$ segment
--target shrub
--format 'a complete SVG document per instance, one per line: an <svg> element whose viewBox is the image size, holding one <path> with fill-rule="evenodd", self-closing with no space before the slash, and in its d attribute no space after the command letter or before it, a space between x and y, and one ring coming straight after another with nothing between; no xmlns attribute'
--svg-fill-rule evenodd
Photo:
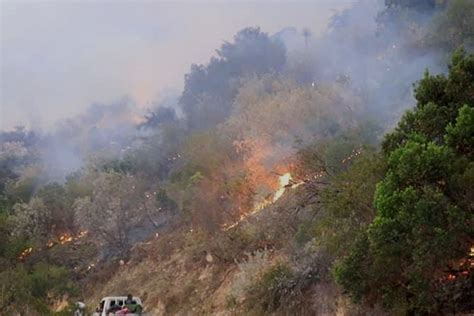
<svg viewBox="0 0 474 316"><path fill-rule="evenodd" d="M293 276L294 276L293 272L287 263L278 262L263 273L256 283L250 288L248 294L251 299L247 301L250 308L260 309L264 312L270 312L274 311L281 306L285 299L285 298L289 296L294 284Z"/></svg>

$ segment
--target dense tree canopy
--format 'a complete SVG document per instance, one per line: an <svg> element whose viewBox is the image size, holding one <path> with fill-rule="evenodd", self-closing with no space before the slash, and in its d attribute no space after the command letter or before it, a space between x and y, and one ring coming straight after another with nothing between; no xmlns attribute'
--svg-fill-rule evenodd
<svg viewBox="0 0 474 316"><path fill-rule="evenodd" d="M474 86L474 55L468 55L459 50L453 57L448 76L428 74L418 83L415 92L417 107L404 115L395 131L387 135L383 144L384 152L388 159L388 169L383 180L377 186L373 203L377 211L374 221L361 235L348 256L337 265L335 271L337 279L357 300L381 301L388 307L406 312L429 313L470 308L467 302L472 301L472 275L467 272L470 268L469 254L474 240L472 187L474 163L472 159Z"/></svg>
<svg viewBox="0 0 474 316"><path fill-rule="evenodd" d="M260 74L281 71L286 61L286 53L284 45L278 41L271 38L265 33L261 32L259 28L245 28L236 34L233 42L225 42L217 52L217 57L212 57L208 65L193 65L189 74L185 75L185 86L179 102L182 107L187 118L189 129L207 129L221 122L229 115L232 103L240 84L240 79L243 75Z"/></svg>

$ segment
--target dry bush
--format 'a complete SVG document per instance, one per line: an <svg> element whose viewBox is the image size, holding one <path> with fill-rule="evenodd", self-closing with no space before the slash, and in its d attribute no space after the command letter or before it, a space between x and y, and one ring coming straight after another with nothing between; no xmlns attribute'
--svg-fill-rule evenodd
<svg viewBox="0 0 474 316"><path fill-rule="evenodd" d="M266 249L262 249L251 253L247 252L245 253L246 259L239 261L235 260L239 270L235 276L234 281L231 288L230 295L235 298L238 303L243 301L248 290L255 280L270 263L271 250Z"/></svg>

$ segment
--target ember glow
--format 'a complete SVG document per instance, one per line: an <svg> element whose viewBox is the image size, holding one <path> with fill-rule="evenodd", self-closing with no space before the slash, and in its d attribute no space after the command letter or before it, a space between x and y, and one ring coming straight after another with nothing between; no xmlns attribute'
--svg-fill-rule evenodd
<svg viewBox="0 0 474 316"><path fill-rule="evenodd" d="M78 231L80 232L75 236L72 235L68 233L63 234L59 236L58 240L59 244L63 245L82 238L86 236L88 233L87 229L82 231ZM49 244L52 242L50 241L48 244ZM53 241L52 243L54 243Z"/></svg>
<svg viewBox="0 0 474 316"><path fill-rule="evenodd" d="M78 234L74 236L74 235L67 233L61 234L63 235L58 236L56 240L52 240L48 241L45 245L46 249L50 249L59 244L62 245L67 244L73 241L76 241L84 237L88 234L88 230L83 230L78 232ZM35 249L33 247L29 247L25 249L24 249L20 255L18 256L18 260L23 260L29 256ZM38 248L37 251L39 251L43 250L43 248Z"/></svg>
<svg viewBox="0 0 474 316"><path fill-rule="evenodd" d="M360 149L354 149L351 153L350 155L343 159L342 160L341 162L344 164L348 162L349 162L354 159L362 153L362 148L358 148Z"/></svg>
<svg viewBox="0 0 474 316"><path fill-rule="evenodd" d="M74 239L73 238L71 235L67 234L64 234L59 237L59 243L61 244L65 244L70 242Z"/></svg>
<svg viewBox="0 0 474 316"><path fill-rule="evenodd" d="M470 265L471 266L469 267L474 268L474 245L472 247L471 245L469 256L469 260L468 258Z"/></svg>
<svg viewBox="0 0 474 316"><path fill-rule="evenodd" d="M473 272L474 264L474 244L470 249L469 254L468 252L468 257L459 261L455 264L453 269L448 273L439 279L440 282L448 282L453 281L459 278L464 278L469 277L472 272Z"/></svg>
<svg viewBox="0 0 474 316"><path fill-rule="evenodd" d="M18 258L19 260L23 260L24 259L30 255L32 253L33 249L34 248L31 247L24 249Z"/></svg>

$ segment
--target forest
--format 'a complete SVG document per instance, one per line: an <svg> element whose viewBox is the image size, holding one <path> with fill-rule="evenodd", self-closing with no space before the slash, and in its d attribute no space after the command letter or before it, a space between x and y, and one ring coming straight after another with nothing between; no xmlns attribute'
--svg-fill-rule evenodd
<svg viewBox="0 0 474 316"><path fill-rule="evenodd" d="M91 312L101 297L126 290L141 296L149 315L457 315L474 313L474 0L387 0L354 2L350 7L333 15L325 33L318 37L309 30L287 27L272 35L253 25L239 31L220 46L206 64L194 64L184 76L184 87L179 95L158 102L143 115L137 113L134 101L126 97L110 104L93 104L86 112L61 122L54 131L44 132L25 127L0 131L0 314L5 315L71 315L76 301L85 301Z"/></svg>

